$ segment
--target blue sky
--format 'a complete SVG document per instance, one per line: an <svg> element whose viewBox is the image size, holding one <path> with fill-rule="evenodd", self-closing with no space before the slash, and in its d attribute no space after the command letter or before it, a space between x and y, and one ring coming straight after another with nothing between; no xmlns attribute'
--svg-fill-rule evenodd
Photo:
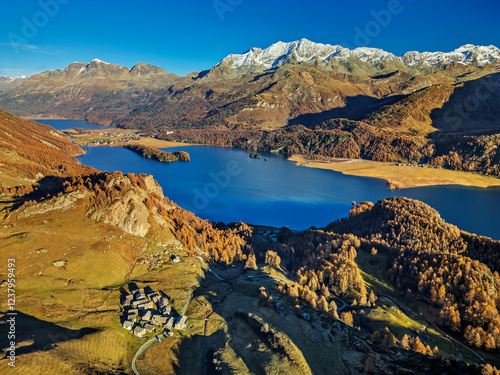
<svg viewBox="0 0 500 375"><path fill-rule="evenodd" d="M17 2L3 0L0 18L0 75L30 75L44 70L62 68L74 61L89 61L95 58L130 67L141 61L160 66L170 72L181 74L208 69L230 53L241 53L252 47L266 47L279 40L286 42L304 38L317 42L342 45L351 48L361 46L377 47L399 55L409 50L430 51L450 51L466 43L500 46L500 31L497 25L500 6L497 0L456 0L452 2L433 0L352 0L348 1L322 0L307 1L289 0L186 0L180 1L160 0L156 1L102 0L24 0Z"/></svg>

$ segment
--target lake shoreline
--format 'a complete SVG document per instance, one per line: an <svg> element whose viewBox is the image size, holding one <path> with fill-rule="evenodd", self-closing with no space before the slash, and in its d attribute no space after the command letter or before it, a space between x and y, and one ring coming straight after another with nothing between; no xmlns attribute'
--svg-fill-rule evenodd
<svg viewBox="0 0 500 375"><path fill-rule="evenodd" d="M156 149L189 146L199 146L196 144L163 140L147 136L142 136L139 129L105 128L103 129L85 129L85 132L80 133L74 129L68 129L63 131L72 137L72 142L81 147L97 147L101 146L114 147L120 147L126 145L138 145L148 147L158 148ZM120 134L120 136L115 135Z"/></svg>
<svg viewBox="0 0 500 375"><path fill-rule="evenodd" d="M364 177L370 177L385 180L391 189L402 189L428 186L451 185L457 185L484 188L500 186L500 179L494 177L481 175L473 172L457 171L445 169L426 168L415 166L399 166L392 162L382 162L359 159L324 158L317 160L313 160L304 155L295 154L287 159L299 166L336 171L348 175Z"/></svg>
<svg viewBox="0 0 500 375"><path fill-rule="evenodd" d="M494 187L500 187L500 179L492 176L485 176L474 172L456 171L446 169L427 167L397 165L393 162L383 162L360 159L349 159L320 157L319 159L311 159L306 155L294 154L287 159L299 166L303 166L320 169L330 170L353 176L378 178L385 181L390 189L401 189L430 186L449 185L456 185L483 188ZM98 146L119 147L126 145L138 145L160 149L191 146L204 146L200 144L187 143L172 141L168 141L142 135L138 129L105 128L107 129L93 129L87 130L83 133L78 133L74 128L63 131L73 137L73 142L82 147L94 147ZM122 139L112 136L118 133L122 135ZM251 152L250 150L240 149L244 151ZM222 146L209 146L213 147L224 147Z"/></svg>
<svg viewBox="0 0 500 375"><path fill-rule="evenodd" d="M228 223L240 221L278 228L285 225L294 230L303 230L313 226L320 228L335 220L348 216L353 202L369 201L374 202L394 196L403 196L422 201L439 211L442 218L466 231L498 239L500 194L500 188L487 189L454 185L427 186L401 190L390 190L382 178L368 178L332 172L323 168L299 168L284 156L262 152L262 156L269 161L249 158L248 150L210 146L187 147L183 146L164 150L170 152L180 150L189 151L191 163L163 163L145 158L121 147L88 147L85 155L78 158L81 163L100 170L114 171L119 170L125 173L144 173L153 175L171 200L206 220ZM406 167L412 172L427 169ZM346 165L360 164L364 161L352 161Z"/></svg>

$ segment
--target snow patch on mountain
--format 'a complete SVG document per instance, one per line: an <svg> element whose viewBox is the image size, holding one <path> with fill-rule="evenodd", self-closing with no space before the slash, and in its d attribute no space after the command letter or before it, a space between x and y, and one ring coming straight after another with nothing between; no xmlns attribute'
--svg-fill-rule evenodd
<svg viewBox="0 0 500 375"><path fill-rule="evenodd" d="M396 59L396 56L391 53L387 52L383 50L374 48L361 47L355 49L350 53L355 56L359 59L359 60L373 64L378 63L376 62L392 59Z"/></svg>

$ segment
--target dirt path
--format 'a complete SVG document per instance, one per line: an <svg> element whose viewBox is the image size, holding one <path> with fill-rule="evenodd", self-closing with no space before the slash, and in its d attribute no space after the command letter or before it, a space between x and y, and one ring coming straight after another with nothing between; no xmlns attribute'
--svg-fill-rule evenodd
<svg viewBox="0 0 500 375"><path fill-rule="evenodd" d="M136 367L136 361L139 356L145 353L146 350L155 343L159 341L158 340L155 336L140 347L138 351L135 354L132 361L132 369L136 375L141 375L138 371Z"/></svg>
<svg viewBox="0 0 500 375"><path fill-rule="evenodd" d="M80 238L97 240L100 238L98 237L90 237L85 235L81 235L73 233L56 232L41 230L22 230L24 231L10 232L4 232L0 234L5 238L8 238L12 236L21 234L30 233L40 233L52 235L65 236Z"/></svg>

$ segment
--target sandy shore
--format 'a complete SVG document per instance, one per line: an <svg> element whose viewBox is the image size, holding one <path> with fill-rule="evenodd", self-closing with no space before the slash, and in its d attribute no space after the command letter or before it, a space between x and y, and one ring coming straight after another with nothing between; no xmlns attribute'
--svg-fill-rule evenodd
<svg viewBox="0 0 500 375"><path fill-rule="evenodd" d="M359 176L379 178L387 181L392 188L405 188L438 185L459 185L479 187L485 188L495 186L500 186L500 179L493 177L485 176L471 172L454 171L445 169L439 169L404 166L395 166L394 163L354 159L344 159L326 158L323 160L311 160L302 155L294 155L287 160L293 161L298 165L341 172L345 174Z"/></svg>

